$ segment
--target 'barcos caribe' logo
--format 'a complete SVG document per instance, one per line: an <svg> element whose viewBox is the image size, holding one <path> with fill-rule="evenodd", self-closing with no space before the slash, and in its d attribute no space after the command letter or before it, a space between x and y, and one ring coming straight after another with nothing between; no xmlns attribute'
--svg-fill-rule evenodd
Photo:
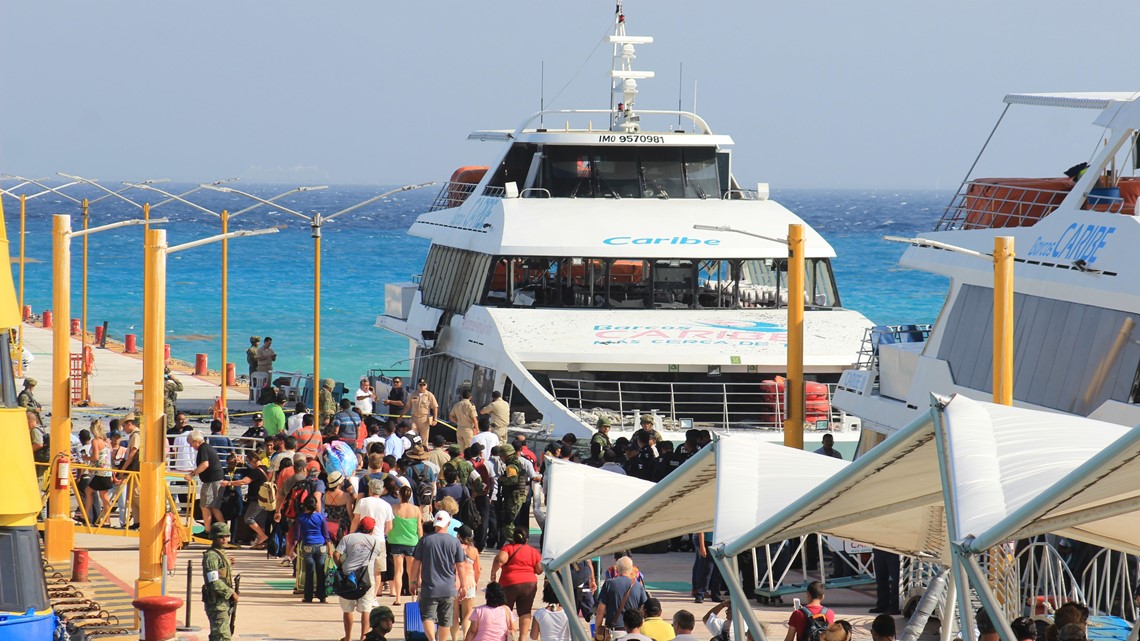
<svg viewBox="0 0 1140 641"><path fill-rule="evenodd" d="M695 323L691 325L595 325L593 329L595 333L594 345L612 344L709 345L756 346L784 345L787 341L786 327L776 323L742 320L717 323Z"/></svg>

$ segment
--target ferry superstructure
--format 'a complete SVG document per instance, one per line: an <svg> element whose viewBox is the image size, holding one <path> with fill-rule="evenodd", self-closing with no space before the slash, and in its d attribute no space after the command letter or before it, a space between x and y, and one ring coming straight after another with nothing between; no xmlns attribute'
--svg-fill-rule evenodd
<svg viewBox="0 0 1140 641"><path fill-rule="evenodd" d="M960 248L991 255L995 236L1013 236L1016 255L1014 271L1014 404L1074 414L1131 426L1140 422L1140 282L1135 279L1140 233L1136 209L1140 183L1133 168L1137 166L1136 144L1140 123L1140 93L1007 94L1002 118L1011 109L1088 109L1094 126L1084 144L1064 146L1060 139L1052 141L1057 148L1094 150L1085 163L1058 153L1056 176L1043 178L967 178L932 231L910 240L900 264L949 277L947 299L933 327L882 327L870 332L860 367L844 373L834 399L837 406L862 418L866 432L891 433L929 408L929 393L958 393L980 399L990 399L992 387L993 262L955 251ZM1039 146L1061 129L1033 131L1033 144Z"/></svg>
<svg viewBox="0 0 1140 641"><path fill-rule="evenodd" d="M596 414L605 413L633 428L638 412L655 412L660 427L777 428L783 415L779 388L760 384L786 372L787 229L802 219L768 197L767 184L745 190L731 174L731 137L715 133L701 117L691 112L634 110L638 81L654 74L633 69L634 48L653 39L626 35L620 4L613 37L612 103L609 109L544 111L533 115L513 130L474 132L469 139L500 142L504 147L489 167L462 167L442 189L430 211L419 216L408 232L432 242L419 282L388 284L385 310L376 325L409 338L415 378L425 377L445 409L470 387L477 405L488 401L493 390L500 390L526 423L556 434L590 435ZM807 271L805 368L808 379L834 385L842 371L855 363L869 320L842 305L832 272L833 248L810 227L805 230ZM827 428L833 419L828 399L816 397L815 417ZM695 226L728 227L755 235L699 230Z"/></svg>

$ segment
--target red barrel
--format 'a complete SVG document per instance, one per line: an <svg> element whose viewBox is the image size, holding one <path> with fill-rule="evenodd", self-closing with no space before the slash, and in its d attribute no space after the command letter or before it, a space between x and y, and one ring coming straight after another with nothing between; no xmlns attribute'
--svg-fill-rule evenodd
<svg viewBox="0 0 1140 641"><path fill-rule="evenodd" d="M236 371L234 363L226 363L226 382L227 386L236 386Z"/></svg>
<svg viewBox="0 0 1140 641"><path fill-rule="evenodd" d="M42 317L42 325L44 329L49 329L53 327L52 316L52 312L49 310L44 310Z"/></svg>
<svg viewBox="0 0 1140 641"><path fill-rule="evenodd" d="M195 367L194 374L197 376L203 376L207 374L207 354L203 353L197 353L195 356Z"/></svg>
<svg viewBox="0 0 1140 641"><path fill-rule="evenodd" d="M134 599L131 604L140 612L140 638L145 641L167 641L175 638L177 626L176 611L184 605L183 600L177 597L169 596L151 596Z"/></svg>
<svg viewBox="0 0 1140 641"><path fill-rule="evenodd" d="M25 305L23 308L23 320L26 321L32 316L32 305Z"/></svg>
<svg viewBox="0 0 1140 641"><path fill-rule="evenodd" d="M98 324L95 328L94 343L102 343L104 335L104 327Z"/></svg>
<svg viewBox="0 0 1140 641"><path fill-rule="evenodd" d="M88 582L89 555L87 550L83 549L73 549L72 570L71 582Z"/></svg>
<svg viewBox="0 0 1140 641"><path fill-rule="evenodd" d="M126 334L124 338L124 352L128 354L137 354L137 342L136 344L137 336L134 334Z"/></svg>
<svg viewBox="0 0 1140 641"><path fill-rule="evenodd" d="M74 318L70 320L70 334L73 336L79 336L81 329L81 320Z"/></svg>
<svg viewBox="0 0 1140 641"><path fill-rule="evenodd" d="M164 344L164 362L168 362L171 357L171 349L169 344Z"/></svg>

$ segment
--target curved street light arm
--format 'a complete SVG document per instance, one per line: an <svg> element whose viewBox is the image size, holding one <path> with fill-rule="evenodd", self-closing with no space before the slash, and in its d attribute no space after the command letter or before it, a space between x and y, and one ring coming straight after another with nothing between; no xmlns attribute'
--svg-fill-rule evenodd
<svg viewBox="0 0 1140 641"><path fill-rule="evenodd" d="M143 205L137 203L115 191L101 185L95 180L67 174L62 172L57 172L57 175L92 186L105 192L110 196L116 197L132 205L137 208L142 209Z"/></svg>
<svg viewBox="0 0 1140 641"><path fill-rule="evenodd" d="M241 230L213 236L166 248L166 253L169 254L184 250L233 238L270 234L279 232L279 228L273 227L254 230Z"/></svg>
<svg viewBox="0 0 1140 641"><path fill-rule="evenodd" d="M151 210L162 204L170 202L177 201L208 214L217 217L221 215L217 213L190 201L185 199L179 195L172 194L149 184L123 182L124 185L128 185L128 187L141 189L155 192L167 196L167 199L161 202L157 205L152 205Z"/></svg>
<svg viewBox="0 0 1140 641"><path fill-rule="evenodd" d="M267 199L268 203L276 203L278 200L291 195L302 192L323 190L329 188L326 186L301 186L282 193ZM266 205L267 203L260 202L228 215L231 219L242 214Z"/></svg>
<svg viewBox="0 0 1140 641"><path fill-rule="evenodd" d="M694 224L692 229L699 230L732 233L736 233L786 245L788 244L787 238L779 238L766 236L724 225L718 226Z"/></svg>
<svg viewBox="0 0 1140 641"><path fill-rule="evenodd" d="M239 180L239 178L231 178L218 180L207 184L214 185L219 185ZM201 189L205 188L203 184L199 186L178 195L181 198L201 190ZM169 198L151 206L152 210L157 207L167 204L175 200L175 198Z"/></svg>
<svg viewBox="0 0 1140 641"><path fill-rule="evenodd" d="M237 194L256 201L261 205L273 205L281 211L301 218L313 224L314 218L275 203L270 199L265 199L250 193L227 187L213 186L202 185L206 188L225 193Z"/></svg>
<svg viewBox="0 0 1140 641"><path fill-rule="evenodd" d="M144 220L146 219L133 219L116 222L94 227L84 230L78 230L70 232L70 236L74 238L122 227L162 223L169 222L167 218Z"/></svg>
<svg viewBox="0 0 1140 641"><path fill-rule="evenodd" d="M38 179L29 179L6 175L6 177L16 178L24 181L22 185L32 184L44 190L25 197L26 201L48 193L54 193L77 204L81 204L81 200L64 193L60 190L75 185L80 184L80 181L73 181L57 187L52 187L45 184ZM16 196L9 191L9 195Z"/></svg>
<svg viewBox="0 0 1140 641"><path fill-rule="evenodd" d="M412 185L407 185L394 189L327 216L320 216L316 217L317 224L325 222L378 201L398 192L414 190L437 184L433 181Z"/></svg>

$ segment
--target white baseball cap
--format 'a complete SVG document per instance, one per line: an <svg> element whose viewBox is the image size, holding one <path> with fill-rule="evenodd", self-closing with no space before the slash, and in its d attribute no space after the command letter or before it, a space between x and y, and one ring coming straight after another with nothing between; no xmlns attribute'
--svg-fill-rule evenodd
<svg viewBox="0 0 1140 641"><path fill-rule="evenodd" d="M435 515L434 522L434 526L438 528L445 528L450 524L451 516L446 510L440 510Z"/></svg>

